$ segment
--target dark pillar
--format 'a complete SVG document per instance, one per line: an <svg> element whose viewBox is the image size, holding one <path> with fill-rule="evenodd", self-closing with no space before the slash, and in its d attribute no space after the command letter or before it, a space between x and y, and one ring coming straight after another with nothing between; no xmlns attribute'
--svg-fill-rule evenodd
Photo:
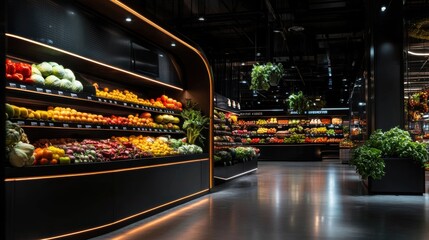
<svg viewBox="0 0 429 240"><path fill-rule="evenodd" d="M381 10L383 1L370 1L372 6L371 9L373 15L372 20L372 33L373 61L373 79L374 83L373 100L373 121L372 130L378 129L387 130L395 126L404 127L403 80L403 6L402 1L386 1L386 9L383 13Z"/></svg>
<svg viewBox="0 0 429 240"><path fill-rule="evenodd" d="M1 167L0 176L0 182L1 180L0 189L0 202L3 203L0 212L1 219L0 220L0 239L6 239L5 227L6 223L6 207L5 184L5 180L4 169L6 165L6 161L4 159L5 155L5 136L4 138L5 127L5 81L3 80L5 76L5 68L2 66L5 66L5 39L6 5L6 1L2 1L0 4L0 67L0 76L2 76L0 87L0 130L2 133L0 139L0 155L2 160L0 160L0 169Z"/></svg>

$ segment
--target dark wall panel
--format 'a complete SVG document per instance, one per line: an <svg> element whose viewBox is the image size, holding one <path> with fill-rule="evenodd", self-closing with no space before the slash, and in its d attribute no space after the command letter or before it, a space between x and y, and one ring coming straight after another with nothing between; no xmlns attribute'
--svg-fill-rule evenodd
<svg viewBox="0 0 429 240"><path fill-rule="evenodd" d="M172 66L171 61L164 61L160 64L159 55L166 59L169 56L161 49L141 39L135 37L117 25L93 13L87 12L74 5L72 1L26 0L15 0L13 1L7 1L7 32L21 36L56 47L111 65L157 79L163 82L179 86L181 86L178 74ZM173 74L160 74L160 72L168 72ZM79 69L71 69L75 71L79 71Z"/></svg>

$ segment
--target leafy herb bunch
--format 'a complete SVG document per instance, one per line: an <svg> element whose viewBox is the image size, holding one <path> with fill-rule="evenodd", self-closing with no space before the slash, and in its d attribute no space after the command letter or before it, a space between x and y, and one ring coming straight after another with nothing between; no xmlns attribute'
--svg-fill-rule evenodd
<svg viewBox="0 0 429 240"><path fill-rule="evenodd" d="M181 116L184 120L183 124L182 129L186 131L187 143L193 144L197 141L203 145L204 145L203 141L205 138L201 133L205 128L206 130L209 123L209 118L202 114L201 110L195 109L197 104L190 101L188 101L185 106L185 107L181 113Z"/></svg>

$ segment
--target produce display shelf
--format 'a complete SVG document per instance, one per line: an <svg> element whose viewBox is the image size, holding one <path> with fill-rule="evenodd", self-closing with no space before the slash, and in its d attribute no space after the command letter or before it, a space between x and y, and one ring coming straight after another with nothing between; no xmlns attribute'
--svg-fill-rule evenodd
<svg viewBox="0 0 429 240"><path fill-rule="evenodd" d="M11 122L19 125L23 128L38 128L58 130L76 130L107 131L133 132L151 133L166 134L184 134L183 130L164 129L144 127L115 125L105 125L85 123L56 122L48 121L28 120L10 119Z"/></svg>
<svg viewBox="0 0 429 240"><path fill-rule="evenodd" d="M231 132L219 130L214 130L214 133L218 135L231 135Z"/></svg>
<svg viewBox="0 0 429 240"><path fill-rule="evenodd" d="M286 128L296 127L300 126L304 128L311 128L322 127L326 127L329 129L341 129L342 127L342 125L327 124L303 124L305 125L297 124L278 124L272 123L274 124L240 124L236 126L245 127L264 127L281 128L285 127Z"/></svg>
<svg viewBox="0 0 429 240"><path fill-rule="evenodd" d="M90 94L80 93L74 93L66 91L56 90L46 88L37 86L22 84L20 83L8 82L6 87L6 91L17 98L23 99L42 100L52 101L54 98L58 102L66 103L75 105L80 102L87 104L96 104L103 107L110 108L116 108L130 110L128 109L136 110L176 115L179 115L181 112L169 109L162 109L153 107L145 106L133 103L125 102L116 100L101 98Z"/></svg>
<svg viewBox="0 0 429 240"><path fill-rule="evenodd" d="M223 146L238 146L243 144L240 142L232 142L234 143L230 142L214 142L214 145Z"/></svg>
<svg viewBox="0 0 429 240"><path fill-rule="evenodd" d="M41 165L18 168L9 167L5 168L5 175L6 181L24 180L25 178L34 177L49 177L54 178L67 177L67 174L80 174L83 176L98 173L112 173L110 171L130 171L137 167L151 167L160 165L181 163L185 161L196 161L207 160L208 154L202 153L204 154L179 155L145 158L136 159L120 160L105 162L79 163L77 164L51 165Z"/></svg>

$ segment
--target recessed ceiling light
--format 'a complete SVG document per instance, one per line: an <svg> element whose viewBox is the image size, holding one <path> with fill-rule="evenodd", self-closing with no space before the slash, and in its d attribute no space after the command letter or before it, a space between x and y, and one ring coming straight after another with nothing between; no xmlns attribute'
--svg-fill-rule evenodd
<svg viewBox="0 0 429 240"><path fill-rule="evenodd" d="M262 53L258 52L257 51L256 56L261 56L261 54Z"/></svg>
<svg viewBox="0 0 429 240"><path fill-rule="evenodd" d="M201 17L198 18L198 21L205 21L205 18L201 16Z"/></svg>
<svg viewBox="0 0 429 240"><path fill-rule="evenodd" d="M175 43L171 43L171 46L174 47L177 45Z"/></svg>
<svg viewBox="0 0 429 240"><path fill-rule="evenodd" d="M273 32L276 33L280 33L281 31L277 29L274 29Z"/></svg>
<svg viewBox="0 0 429 240"><path fill-rule="evenodd" d="M387 7L383 5L381 8L381 12L385 12L387 8Z"/></svg>
<svg viewBox="0 0 429 240"><path fill-rule="evenodd" d="M126 18L125 19L126 22L131 22L132 20L132 18L128 17Z"/></svg>
<svg viewBox="0 0 429 240"><path fill-rule="evenodd" d="M159 57L164 57L164 55L163 54L159 54Z"/></svg>
<svg viewBox="0 0 429 240"><path fill-rule="evenodd" d="M243 66L246 64L243 62L240 64Z"/></svg>

